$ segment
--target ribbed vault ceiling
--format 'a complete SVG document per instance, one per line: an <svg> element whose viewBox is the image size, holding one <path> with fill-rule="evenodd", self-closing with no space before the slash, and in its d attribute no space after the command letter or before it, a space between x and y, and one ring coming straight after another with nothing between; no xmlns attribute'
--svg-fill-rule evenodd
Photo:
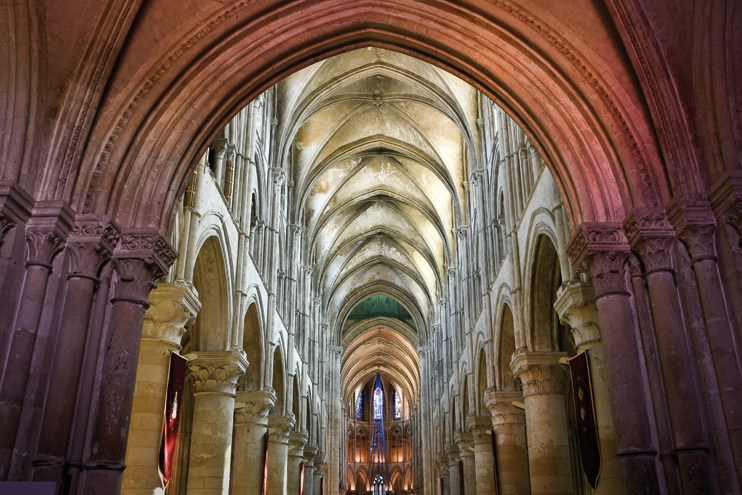
<svg viewBox="0 0 742 495"><path fill-rule="evenodd" d="M408 381L420 378L416 347L427 341L427 330L434 322L435 310L446 283L445 271L455 257L455 230L466 223L465 200L467 175L475 160L477 93L474 88L446 72L408 56L378 48L364 48L333 57L294 74L278 85L282 113L279 117L280 152L293 168L292 200L296 217L290 221L306 231L305 259L314 266L325 312L329 317L333 340L346 348L343 370L356 370L347 380L355 384L374 367L396 373L394 379L403 383L414 402L417 386ZM360 303L376 294L393 298L411 315L414 325L376 321L373 327L364 329L364 321L345 326L348 314ZM399 351L396 365L385 358L384 343ZM369 340L367 334L384 330L383 336ZM406 347L391 339L392 333L408 343Z"/></svg>

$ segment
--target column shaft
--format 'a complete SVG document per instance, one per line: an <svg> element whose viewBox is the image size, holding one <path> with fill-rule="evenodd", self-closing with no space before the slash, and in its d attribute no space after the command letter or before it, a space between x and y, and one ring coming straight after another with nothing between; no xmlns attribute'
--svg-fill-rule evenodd
<svg viewBox="0 0 742 495"><path fill-rule="evenodd" d="M564 353L536 352L516 354L510 366L519 376L523 384L528 434L528 450L531 490L531 494L573 494L573 484L564 392L567 376L566 366L558 362L560 358L567 355Z"/></svg>
<svg viewBox="0 0 742 495"><path fill-rule="evenodd" d="M492 413L492 421L496 444L497 480L500 495L512 495L530 493L530 483L525 423L525 412L511 404L516 401L523 402L523 393L491 390L485 394L485 403Z"/></svg>
<svg viewBox="0 0 742 495"><path fill-rule="evenodd" d="M274 392L270 389L265 391L251 392L237 392L236 401L235 422L233 444L233 465L231 470L230 489L232 494L255 495L261 495L265 467L264 462L264 451L268 426L268 412L274 407L276 400Z"/></svg>

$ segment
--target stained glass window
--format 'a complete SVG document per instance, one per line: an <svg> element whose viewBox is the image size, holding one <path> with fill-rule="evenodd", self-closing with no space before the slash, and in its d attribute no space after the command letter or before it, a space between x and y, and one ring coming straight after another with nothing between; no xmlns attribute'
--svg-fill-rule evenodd
<svg viewBox="0 0 742 495"><path fill-rule="evenodd" d="M402 415L402 401L400 395L396 389L394 391L394 420L401 419Z"/></svg>
<svg viewBox="0 0 742 495"><path fill-rule="evenodd" d="M377 387L374 392L373 403L373 420L381 420L383 416L382 417L383 411L383 394L381 388Z"/></svg>
<svg viewBox="0 0 742 495"><path fill-rule="evenodd" d="M357 399L356 406L356 418L359 419L363 419L363 392L361 392L358 397Z"/></svg>

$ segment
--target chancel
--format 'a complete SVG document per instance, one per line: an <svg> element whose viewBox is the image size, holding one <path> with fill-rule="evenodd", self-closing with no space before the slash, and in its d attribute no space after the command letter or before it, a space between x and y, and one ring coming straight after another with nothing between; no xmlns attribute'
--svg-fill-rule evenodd
<svg viewBox="0 0 742 495"><path fill-rule="evenodd" d="M0 493L54 493L58 495L480 495L742 494L742 3L734 0L591 0L537 1L443 0L141 1L7 0L0 8L0 339Z"/></svg>

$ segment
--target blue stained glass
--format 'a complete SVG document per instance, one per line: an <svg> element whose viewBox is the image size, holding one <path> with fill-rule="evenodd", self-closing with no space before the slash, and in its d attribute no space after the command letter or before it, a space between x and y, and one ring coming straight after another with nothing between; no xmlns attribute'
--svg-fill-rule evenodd
<svg viewBox="0 0 742 495"><path fill-rule="evenodd" d="M356 405L356 418L359 419L363 419L363 393L361 392L358 397Z"/></svg>
<svg viewBox="0 0 742 495"><path fill-rule="evenodd" d="M383 394L381 388L377 387L374 392L373 405L373 419L378 420L382 419L383 409Z"/></svg>
<svg viewBox="0 0 742 495"><path fill-rule="evenodd" d="M394 419L401 419L402 415L402 403L400 395L395 388L394 393Z"/></svg>

